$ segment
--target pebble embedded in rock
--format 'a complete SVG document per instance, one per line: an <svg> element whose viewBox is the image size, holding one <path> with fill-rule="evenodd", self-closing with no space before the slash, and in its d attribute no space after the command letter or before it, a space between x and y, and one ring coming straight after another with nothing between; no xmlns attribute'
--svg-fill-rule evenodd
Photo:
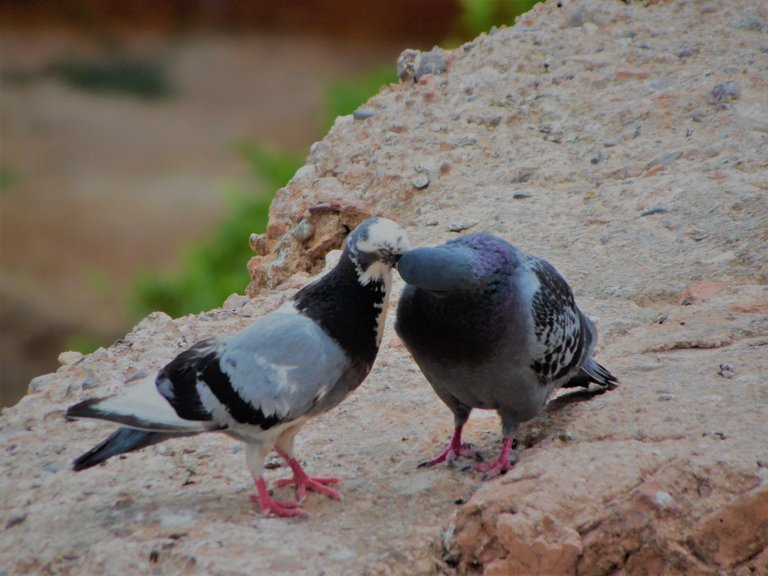
<svg viewBox="0 0 768 576"><path fill-rule="evenodd" d="M304 242L309 239L314 235L314 227L310 221L306 219L302 219L293 229L290 234L299 242Z"/></svg>
<svg viewBox="0 0 768 576"><path fill-rule="evenodd" d="M730 364L726 363L721 363L719 366L718 373L722 378L731 379L734 375L734 369Z"/></svg>
<svg viewBox="0 0 768 576"><path fill-rule="evenodd" d="M640 216L644 217L647 216L659 214L663 214L668 212L668 209L663 207L657 207L651 209L645 210L640 213Z"/></svg>
<svg viewBox="0 0 768 576"><path fill-rule="evenodd" d="M717 85L711 90L709 101L712 105L724 106L731 102L740 98L741 96L741 90L738 84L734 81L728 81Z"/></svg>
<svg viewBox="0 0 768 576"><path fill-rule="evenodd" d="M412 49L408 49L402 52L397 62L397 72L398 76L401 81L412 80L416 82L425 75L430 74L439 75L447 70L447 64L444 51L438 48L426 52Z"/></svg>
<svg viewBox="0 0 768 576"><path fill-rule="evenodd" d="M461 232L471 228L477 225L480 221L473 221L475 222L457 223L453 223L448 225L448 231L453 232Z"/></svg>
<svg viewBox="0 0 768 576"><path fill-rule="evenodd" d="M249 238L249 245L251 249L255 254L260 255L264 255L267 253L266 240L265 236L262 234L252 233Z"/></svg>
<svg viewBox="0 0 768 576"><path fill-rule="evenodd" d="M368 108L358 108L352 114L354 119L359 120L367 119L372 117L376 115L376 111L372 109Z"/></svg>
<svg viewBox="0 0 768 576"><path fill-rule="evenodd" d="M421 190L427 188L430 183L429 175L425 172L421 172L415 176L411 182L414 188Z"/></svg>

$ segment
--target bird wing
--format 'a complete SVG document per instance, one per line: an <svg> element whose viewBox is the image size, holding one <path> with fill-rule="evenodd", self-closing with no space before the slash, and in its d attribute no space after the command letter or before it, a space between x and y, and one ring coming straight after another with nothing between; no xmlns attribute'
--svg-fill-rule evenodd
<svg viewBox="0 0 768 576"><path fill-rule="evenodd" d="M576 305L571 289L554 267L544 260L529 256L528 260L530 269L538 280L538 288L532 295L532 314L534 330L533 360L531 367L543 385L568 379L575 374L590 355L596 339L592 323L581 312Z"/></svg>
<svg viewBox="0 0 768 576"><path fill-rule="evenodd" d="M229 337L204 340L180 355L160 372L157 381L158 389L182 418L193 420L213 420L222 425L246 424L260 427L265 430L279 423L292 420L306 413L324 397L341 377L348 365L344 351L313 320L294 312L277 311L259 319L246 329Z"/></svg>

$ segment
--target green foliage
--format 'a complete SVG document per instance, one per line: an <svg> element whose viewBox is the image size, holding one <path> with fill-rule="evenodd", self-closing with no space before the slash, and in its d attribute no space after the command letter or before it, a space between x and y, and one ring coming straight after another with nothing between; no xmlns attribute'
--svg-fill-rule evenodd
<svg viewBox="0 0 768 576"><path fill-rule="evenodd" d="M163 274L152 271L140 274L136 281L131 311L139 318L152 311L161 310L175 317L198 312L219 306L230 294L243 291L249 280L246 264L252 255L248 242L251 232L261 232L266 229L272 196L259 195L251 190L246 191L236 186L231 186L226 192L230 205L229 214L219 226L213 235L189 246L183 251L179 268L171 273ZM284 185L301 165L302 159L295 154L269 152L257 145L243 142L236 145L239 152L249 163L253 170L269 188L275 189Z"/></svg>
<svg viewBox="0 0 768 576"><path fill-rule="evenodd" d="M105 347L109 345L109 342L85 335L79 334L70 337L64 346L64 350L70 350L79 352L83 354L89 354L101 347Z"/></svg>
<svg viewBox="0 0 768 576"><path fill-rule="evenodd" d="M106 59L63 58L47 67L45 72L77 88L91 92L120 94L147 99L157 99L169 97L174 92L165 66L158 59L132 59L119 56Z"/></svg>
<svg viewBox="0 0 768 576"><path fill-rule="evenodd" d="M275 190L285 185L293 176L303 163L303 157L297 153L285 151L270 151L261 144L250 142L244 140L235 143L235 150L249 165L254 176L263 183L267 188Z"/></svg>
<svg viewBox="0 0 768 576"><path fill-rule="evenodd" d="M18 177L17 173L13 170L7 167L0 167L0 193L8 189L18 181Z"/></svg>
<svg viewBox="0 0 768 576"><path fill-rule="evenodd" d="M539 0L460 0L461 6L461 22L463 35L467 35L467 39L472 39L481 33L486 32L493 26L505 24L509 25L514 23L515 18L531 9Z"/></svg>
<svg viewBox="0 0 768 576"><path fill-rule="evenodd" d="M380 67L356 77L335 82L330 85L326 93L326 99L325 116L321 127L324 134L329 130L338 116L351 114L362 104L378 92L381 86L398 81L394 65L391 66Z"/></svg>

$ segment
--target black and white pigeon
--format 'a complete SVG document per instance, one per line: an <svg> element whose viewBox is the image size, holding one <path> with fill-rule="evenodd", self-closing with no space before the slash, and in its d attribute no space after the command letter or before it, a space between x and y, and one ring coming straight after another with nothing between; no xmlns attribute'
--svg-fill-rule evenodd
<svg viewBox="0 0 768 576"><path fill-rule="evenodd" d="M490 464L476 464L475 468L488 478L507 472L511 467L510 458L518 426L541 412L549 396L560 387L586 386L593 382L607 389L614 388L619 380L591 357L598 337L595 325L576 305L570 287L554 267L544 260L521 252L503 239L479 232L458 238L436 247L416 248L404 254L396 267L407 284L399 300L395 329L438 396L454 412L455 432L449 446L439 455L421 466L431 466L447 460L450 465L458 456L475 457L471 447L461 442L462 430L473 408L496 410L501 417L504 441L499 458Z"/></svg>
<svg viewBox="0 0 768 576"><path fill-rule="evenodd" d="M246 462L258 492L250 497L263 513L284 516L305 515L300 507L309 489L340 500L340 493L329 486L340 479L308 477L293 454L294 437L306 421L333 408L364 381L374 363L383 333L394 264L408 248L406 233L394 222L380 217L366 220L350 234L338 264L331 271L297 291L290 303L260 318L238 333L204 339L180 354L156 374L121 395L84 401L68 409L67 418L88 418L116 422L125 426L73 462L75 471L89 468L117 454L139 449L173 437L219 430L245 443ZM270 495L263 475L264 461L273 448L292 468L293 478L277 481L277 485L295 484L298 502L275 501Z"/></svg>

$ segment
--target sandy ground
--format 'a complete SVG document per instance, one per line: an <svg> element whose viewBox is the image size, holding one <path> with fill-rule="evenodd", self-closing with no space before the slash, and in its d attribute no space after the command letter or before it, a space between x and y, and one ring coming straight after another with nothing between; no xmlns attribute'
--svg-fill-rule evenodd
<svg viewBox="0 0 768 576"><path fill-rule="evenodd" d="M768 294L765 256L768 252L768 51L766 6L759 1L631 3L589 0L545 3L518 23L447 54L448 72L389 88L369 101L367 119L342 118L273 204L264 254L251 265L255 285L265 284L257 299L232 298L223 309L177 320L151 315L115 346L84 358L66 354L61 370L34 381L34 392L2 414L0 494L0 564L10 573L44 573L391 574L768 574ZM156 369L197 338L246 326L249 317L275 308L309 278L302 270L320 268L321 256L307 257L344 220L331 209L316 224L317 236L300 243L290 233L313 205L331 202L342 215L352 205L399 220L415 245L443 242L463 230L492 232L552 262L571 283L582 308L596 320L601 337L597 358L622 379L619 389L584 402L556 402L519 432L525 449L511 473L487 484L462 467L416 470L416 463L440 449L451 433L451 419L389 327L376 365L367 382L335 411L307 425L298 442L301 459L314 474L343 476L343 503L310 496L308 521L260 518L247 501L249 482L237 444L220 436L173 441L80 474L71 473L67 463L109 432L106 425L63 422L63 409L80 399L119 390L139 374ZM488 455L499 449L499 424L494 414L477 413L470 419L466 437ZM269 480L286 474L281 468L269 472Z"/></svg>

